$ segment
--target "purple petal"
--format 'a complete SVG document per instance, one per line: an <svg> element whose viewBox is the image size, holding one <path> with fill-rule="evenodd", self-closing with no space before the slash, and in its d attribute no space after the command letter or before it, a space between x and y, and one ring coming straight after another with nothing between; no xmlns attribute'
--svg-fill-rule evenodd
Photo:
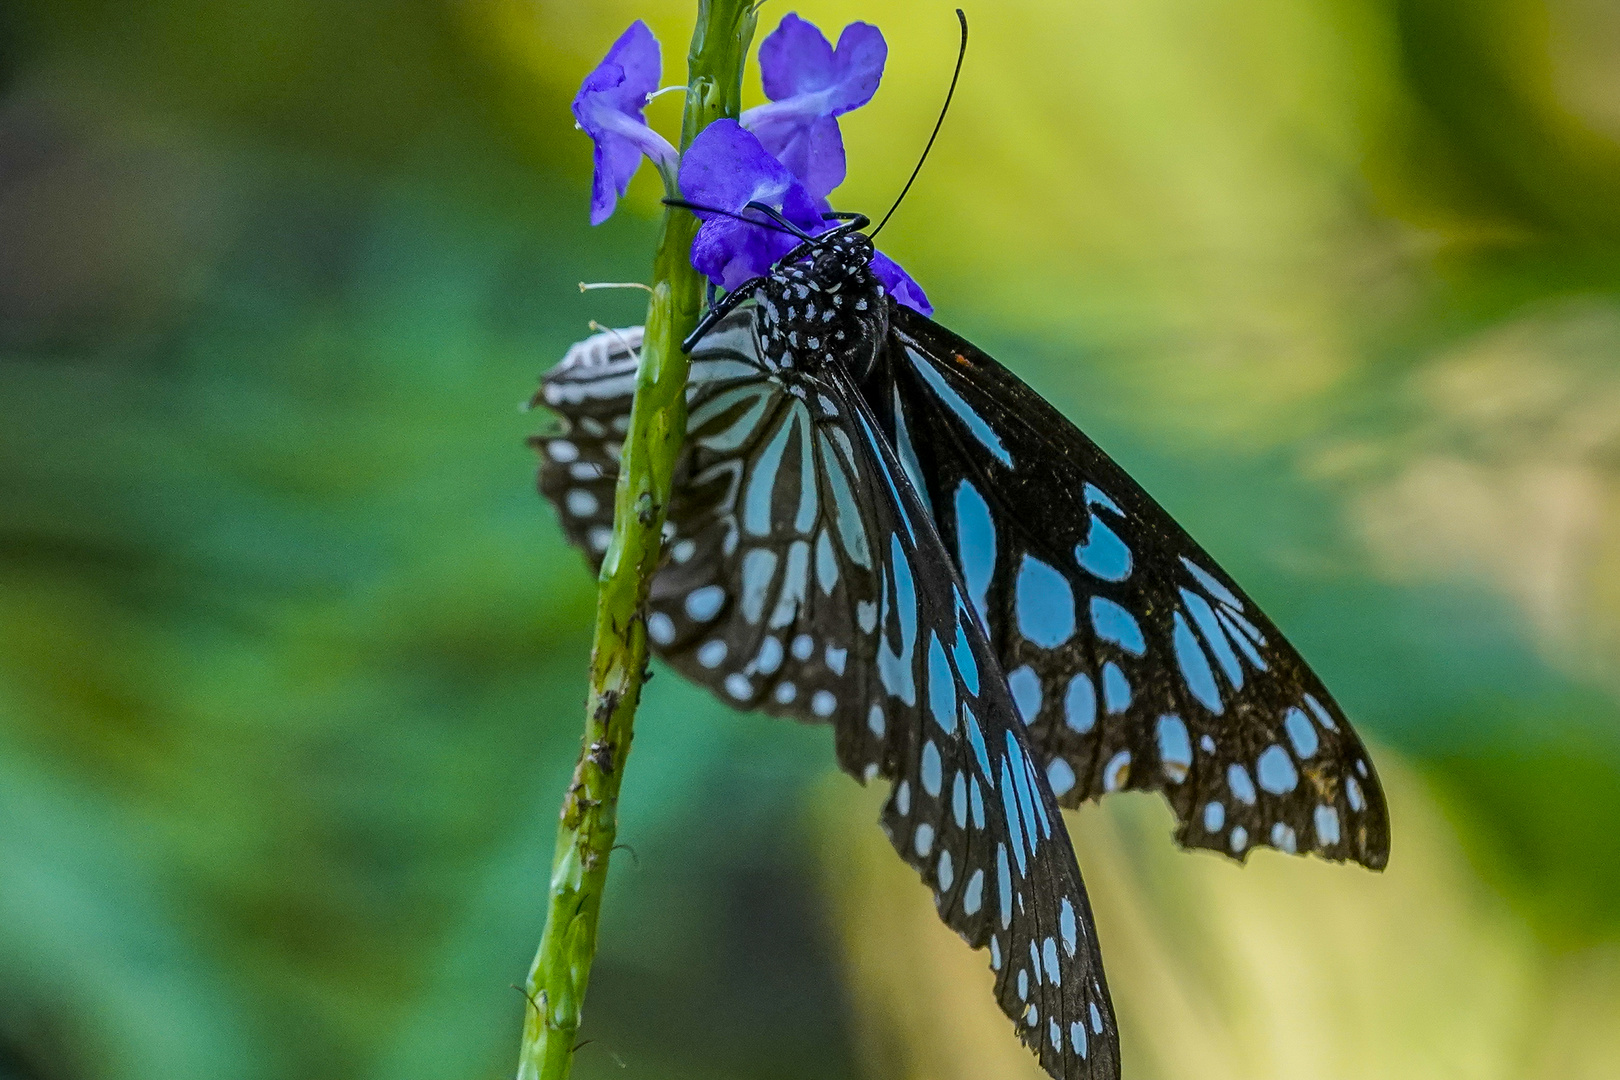
<svg viewBox="0 0 1620 1080"><path fill-rule="evenodd" d="M869 268L897 302L913 309L925 316L931 316L934 309L920 285L895 261L881 252L875 252Z"/></svg>
<svg viewBox="0 0 1620 1080"><path fill-rule="evenodd" d="M693 202L737 213L752 199L779 207L781 198L794 183L794 178L787 168L764 148L757 137L745 130L735 120L723 119L711 124L698 134L683 156L678 183L685 198Z"/></svg>
<svg viewBox="0 0 1620 1080"><path fill-rule="evenodd" d="M612 45L599 68L615 64L623 71L623 77L610 99L614 107L640 118L648 95L657 90L661 74L661 56L659 43L644 21L637 19Z"/></svg>
<svg viewBox="0 0 1620 1080"><path fill-rule="evenodd" d="M782 163L764 149L757 138L732 120L719 120L699 133L683 157L678 182L683 196L695 204L740 214L751 200L771 206L806 232L815 235L829 227L821 218L821 203L810 196ZM795 236L776 229L697 210L703 223L693 244L692 265L723 288L732 289L748 279L767 272L770 266L799 242Z"/></svg>
<svg viewBox="0 0 1620 1080"><path fill-rule="evenodd" d="M643 112L648 94L657 88L661 67L658 42L644 23L638 19L613 45L602 62L587 76L573 102L572 111L580 127L593 139L595 146L591 209L591 224L599 224L613 213L618 198L624 194L645 153L664 169L673 168L678 156L672 145L646 125Z"/></svg>
<svg viewBox="0 0 1620 1080"><path fill-rule="evenodd" d="M845 159L842 140L835 118L869 101L878 87L886 59L886 44L877 28L865 23L852 23L843 30L835 51L816 27L791 13L760 47L763 82L771 103L744 111L741 123L756 133L767 150L788 165L813 198L825 198L845 177Z"/></svg>
<svg viewBox="0 0 1620 1080"><path fill-rule="evenodd" d="M764 147L784 164L801 182L811 198L824 199L844 180L846 172L845 152L837 121L831 117L799 114L794 110L779 110L777 105L752 110L751 127Z"/></svg>
<svg viewBox="0 0 1620 1080"><path fill-rule="evenodd" d="M758 53L764 92L773 101L824 88L830 80L834 64L834 49L817 26L790 12L761 44Z"/></svg>
<svg viewBox="0 0 1620 1080"><path fill-rule="evenodd" d="M806 95L824 96L823 115L836 116L865 104L877 90L886 60L887 46L878 28L863 22L851 23L843 29L835 51L817 27L792 12L760 46L759 55L764 91L773 102Z"/></svg>

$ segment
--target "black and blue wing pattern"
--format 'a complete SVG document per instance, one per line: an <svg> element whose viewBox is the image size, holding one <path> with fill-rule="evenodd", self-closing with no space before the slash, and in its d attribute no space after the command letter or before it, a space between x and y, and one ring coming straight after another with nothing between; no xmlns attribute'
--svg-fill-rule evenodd
<svg viewBox="0 0 1620 1080"><path fill-rule="evenodd" d="M834 724L840 765L864 781L883 775L894 782L882 823L896 848L933 889L942 918L976 948L988 948L999 1002L1049 1073L1064 1080L1118 1077L1118 1041L1089 907L1067 833L964 583L871 409L838 366L782 382L761 361L753 310L728 317L694 349L688 433L669 516L669 561L654 581L647 631L662 655L675 667L739 706ZM541 486L560 509L571 538L599 557L610 521L614 455L633 377L632 331L583 342L546 380L540 398L563 416L564 429L537 441L546 459Z"/></svg>
<svg viewBox="0 0 1620 1080"><path fill-rule="evenodd" d="M1277 629L1167 513L1082 433L1017 377L972 345L920 315L896 307L883 359L862 386L929 509L982 619L1055 794L1067 806L1119 789L1159 789L1179 818L1178 841L1242 858L1258 844L1381 868L1388 857L1388 811L1368 754L1333 699Z"/></svg>

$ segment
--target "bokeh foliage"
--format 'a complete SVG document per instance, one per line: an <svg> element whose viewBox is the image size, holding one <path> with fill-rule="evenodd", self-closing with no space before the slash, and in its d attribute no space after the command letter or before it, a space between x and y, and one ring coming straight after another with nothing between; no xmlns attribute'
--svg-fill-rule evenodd
<svg viewBox="0 0 1620 1080"><path fill-rule="evenodd" d="M633 321L638 300L573 287L646 274L656 190L644 174L621 216L595 231L583 222L590 153L565 111L579 79L631 17L648 16L677 73L691 5L472 0L15 3L0 10L0 899L0 1078L496 1077L509 1074L522 1002L514 991L538 931L553 817L580 728L592 584L534 494L520 401L588 320ZM1140 799L1074 816L1138 1075L1615 1076L1604 1033L1620 1029L1620 20L1603 0L1011 0L980 11L958 103L927 171L884 239L930 289L942 319L1010 363L1096 436L1189 526L1289 632L1372 739L1393 783L1393 868L1381 878L1261 855L1244 872L1171 850L1161 813ZM951 1030L989 1063L1011 1042L959 989L978 961L926 943L934 921L869 822L876 810L831 768L828 733L732 714L665 674L650 687L629 777L617 860L580 1075L833 1077L924 1075L933 1032ZM800 10L826 27L862 16L884 26L893 50L883 91L845 124L852 172L839 204L880 211L908 173L944 87L956 29L947 6L834 2Z"/></svg>

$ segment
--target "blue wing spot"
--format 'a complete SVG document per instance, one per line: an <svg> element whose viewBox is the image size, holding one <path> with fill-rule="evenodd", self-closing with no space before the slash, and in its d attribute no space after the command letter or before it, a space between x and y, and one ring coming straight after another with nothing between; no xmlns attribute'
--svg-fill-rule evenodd
<svg viewBox="0 0 1620 1080"><path fill-rule="evenodd" d="M908 347L906 352L914 367L938 397L965 425L973 436L994 456L1010 469L1014 461L989 423L956 392L933 366Z"/></svg>
<svg viewBox="0 0 1620 1080"><path fill-rule="evenodd" d="M1345 781L1345 790L1347 799L1352 810L1359 813L1365 808L1365 802L1361 788L1355 777L1347 777Z"/></svg>
<svg viewBox="0 0 1620 1080"><path fill-rule="evenodd" d="M973 655L967 636L967 621L970 617L965 607L958 606L956 636L952 654L958 673L969 693L977 697L980 690L980 677L977 662Z"/></svg>
<svg viewBox="0 0 1620 1080"><path fill-rule="evenodd" d="M971 483L964 481L957 488L954 500L957 523L957 545L962 575L973 603L983 621L988 623L987 594L996 564L996 532L989 508L985 500Z"/></svg>
<svg viewBox="0 0 1620 1080"><path fill-rule="evenodd" d="M984 873L983 869L976 869L970 878L964 890L962 903L964 913L970 916L975 915L981 907L984 881Z"/></svg>
<svg viewBox="0 0 1620 1080"><path fill-rule="evenodd" d="M1222 626L1226 629L1228 635L1257 670L1264 671L1268 670L1268 665L1246 632L1240 629L1234 617L1227 609L1223 608L1216 612Z"/></svg>
<svg viewBox="0 0 1620 1080"><path fill-rule="evenodd" d="M685 601L685 609L689 617L696 621L707 622L716 616L725 599L725 593L722 587L715 585L707 585L699 588L688 594Z"/></svg>
<svg viewBox="0 0 1620 1080"><path fill-rule="evenodd" d="M761 453L752 471L745 496L744 515L744 526L749 533L759 536L770 535L772 523L772 504L775 484L786 446L797 428L797 420L790 417L784 421Z"/></svg>
<svg viewBox="0 0 1620 1080"><path fill-rule="evenodd" d="M1203 821L1205 832L1215 833L1223 829L1225 818L1225 806L1221 803L1212 801L1204 806Z"/></svg>
<svg viewBox="0 0 1620 1080"><path fill-rule="evenodd" d="M1066 579L1054 568L1026 553L1020 567L1016 585L1016 612L1020 633L1035 645L1046 648L1055 648L1071 638L1075 630L1075 608L1073 592Z"/></svg>
<svg viewBox="0 0 1620 1080"><path fill-rule="evenodd" d="M1314 824L1319 844L1324 847L1336 845L1340 839L1340 819L1335 807L1319 803L1314 812Z"/></svg>
<svg viewBox="0 0 1620 1080"><path fill-rule="evenodd" d="M1097 705L1096 691L1091 678L1082 672L1074 676L1068 687L1065 698L1065 723L1073 731L1083 734L1092 730L1095 724Z"/></svg>
<svg viewBox="0 0 1620 1080"><path fill-rule="evenodd" d="M900 630L901 644L899 654L891 651L887 633L882 635L878 660L880 677L886 689L908 705L916 705L916 691L912 660L916 637L917 597L910 565L904 554L898 535L891 534L890 565L893 579L896 609ZM887 605L888 598L886 590L884 600Z"/></svg>
<svg viewBox="0 0 1620 1080"><path fill-rule="evenodd" d="M741 601L742 613L749 624L757 624L763 616L765 602L769 588L774 578L778 560L776 552L768 548L752 548L743 557L741 574L743 595Z"/></svg>
<svg viewBox="0 0 1620 1080"><path fill-rule="evenodd" d="M1084 1025L1078 1022L1070 1023L1069 1033L1071 1046L1075 1054L1082 1059L1087 1058L1088 1038Z"/></svg>
<svg viewBox="0 0 1620 1080"><path fill-rule="evenodd" d="M1105 707L1110 714L1121 712L1128 708L1132 699L1131 687L1124 673L1114 662L1110 661L1103 668L1103 692Z"/></svg>
<svg viewBox="0 0 1620 1080"><path fill-rule="evenodd" d="M1306 693L1303 698L1306 704L1322 726L1326 729L1332 731L1337 731L1337 725L1329 713L1313 695Z"/></svg>
<svg viewBox="0 0 1620 1080"><path fill-rule="evenodd" d="M1227 777L1228 786L1235 798L1247 805L1255 805L1257 794L1252 780L1247 771L1242 765L1234 763L1228 766Z"/></svg>
<svg viewBox="0 0 1620 1080"><path fill-rule="evenodd" d="M1107 508L1123 518L1124 513L1118 505L1105 493L1101 489L1090 483L1085 483L1083 490L1083 497L1088 506L1102 506Z"/></svg>
<svg viewBox="0 0 1620 1080"><path fill-rule="evenodd" d="M1235 688L1241 689L1244 683L1244 673L1223 629L1210 606L1201 596L1186 589L1181 589L1180 595L1218 662Z"/></svg>
<svg viewBox="0 0 1620 1080"><path fill-rule="evenodd" d="M1012 883L1006 845L998 843L997 864L1001 922L1003 929L1009 929L1013 913L1012 906Z"/></svg>
<svg viewBox="0 0 1620 1080"><path fill-rule="evenodd" d="M816 578L823 592L830 596L834 590L839 576L838 564L830 537L826 530L822 529L818 534L816 546Z"/></svg>
<svg viewBox="0 0 1620 1080"><path fill-rule="evenodd" d="M1293 828L1280 821L1273 824L1270 836L1270 841L1273 846L1291 855L1297 852L1297 837Z"/></svg>
<svg viewBox="0 0 1620 1080"><path fill-rule="evenodd" d="M1075 547L1075 557L1080 566L1092 575L1104 580L1116 582L1123 581L1130 575L1132 563L1130 550L1113 530L1106 525L1095 513L1089 516L1090 525L1085 544Z"/></svg>
<svg viewBox="0 0 1620 1080"><path fill-rule="evenodd" d="M967 801L967 781L964 773L959 771L954 776L952 792L952 810L958 828L965 828L967 823L968 806Z"/></svg>
<svg viewBox="0 0 1620 1080"><path fill-rule="evenodd" d="M1021 717L1026 725L1033 722L1042 704L1042 691L1040 679L1030 666L1022 665L1007 676L1007 683Z"/></svg>
<svg viewBox="0 0 1620 1080"><path fill-rule="evenodd" d="M1034 856L1037 833L1045 824L1045 814L1037 818L1035 809L1046 810L1035 795L1035 778L1032 774L1029 758L1019 746L1012 732L1008 732L1008 759L1013 765L1013 785L1017 790L1017 804L1024 815L1024 831L1029 839L1029 853Z"/></svg>
<svg viewBox="0 0 1620 1080"><path fill-rule="evenodd" d="M961 719L982 774L993 787L994 782L981 729L977 719L967 710L964 702L961 714Z"/></svg>
<svg viewBox="0 0 1620 1080"><path fill-rule="evenodd" d="M1178 785L1186 779L1192 762L1192 750L1188 731L1184 722L1178 716L1166 714L1160 717L1157 726L1157 738L1161 762L1168 778Z"/></svg>
<svg viewBox="0 0 1620 1080"><path fill-rule="evenodd" d="M1104 640L1113 642L1133 655L1140 656L1145 652L1145 641L1139 623L1123 606L1105 597L1093 596L1090 601L1090 615L1097 635Z"/></svg>
<svg viewBox="0 0 1620 1080"><path fill-rule="evenodd" d="M1024 848L1023 819L1018 803L1021 790L1010 768L1010 763L1004 757L1001 768L1001 796L1006 820L1020 874L1026 873L1026 857Z"/></svg>
<svg viewBox="0 0 1620 1080"><path fill-rule="evenodd" d="M1302 710L1296 707L1290 707L1285 714L1284 726L1297 755L1303 760L1312 757L1319 747L1319 738L1315 729Z"/></svg>
<svg viewBox="0 0 1620 1080"><path fill-rule="evenodd" d="M932 797L938 797L942 789L942 765L939 751L934 741L930 740L924 744L921 756L920 771L920 780L925 791Z"/></svg>
<svg viewBox="0 0 1620 1080"><path fill-rule="evenodd" d="M1223 713L1224 709L1209 661L1182 613L1177 611L1174 617L1173 646L1177 661L1185 682L1191 692L1204 706L1217 715Z"/></svg>
<svg viewBox="0 0 1620 1080"><path fill-rule="evenodd" d="M1052 790L1055 797L1060 798L1075 787L1076 778L1072 768L1067 761L1060 757L1054 757L1047 766L1047 774L1048 784Z"/></svg>
<svg viewBox="0 0 1620 1080"><path fill-rule="evenodd" d="M1074 908L1066 896L1062 901L1060 913L1060 932L1066 953L1070 956L1074 956L1077 946L1077 926Z"/></svg>
<svg viewBox="0 0 1620 1080"><path fill-rule="evenodd" d="M969 785L971 813L975 828L981 830L985 829L985 812L983 798L977 778L971 780Z"/></svg>
<svg viewBox="0 0 1620 1080"><path fill-rule="evenodd" d="M1244 605L1231 591L1208 572L1183 556L1181 561L1208 593L1238 612L1244 611Z"/></svg>
<svg viewBox="0 0 1620 1080"><path fill-rule="evenodd" d="M1258 779L1261 787L1272 794L1281 795L1293 790L1298 781L1298 774L1286 751L1280 746L1273 744L1261 753L1256 762Z"/></svg>
<svg viewBox="0 0 1620 1080"><path fill-rule="evenodd" d="M930 631L928 650L928 696L930 709L939 727L949 734L954 731L956 723L957 699L954 682L945 653L936 634Z"/></svg>

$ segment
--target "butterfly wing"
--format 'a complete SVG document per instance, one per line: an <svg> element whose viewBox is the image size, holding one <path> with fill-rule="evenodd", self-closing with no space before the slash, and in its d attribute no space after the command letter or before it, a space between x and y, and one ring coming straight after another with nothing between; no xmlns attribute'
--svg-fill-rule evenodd
<svg viewBox="0 0 1620 1080"><path fill-rule="evenodd" d="M1063 1080L1118 1077L1118 1041L1088 902L1055 799L1038 766L976 615L931 522L862 399L837 368L785 387L759 365L751 314L728 318L695 349L688 438L670 511L672 560L655 579L648 634L668 661L733 704L835 724L840 764L863 781L882 774L895 782L881 821L897 850L931 886L942 918L976 948L990 949L998 1000L1050 1074ZM562 510L571 538L587 541L602 519L569 513L575 464L610 468L610 455L581 433L587 415L612 432L608 395L589 392L623 376L611 365L564 362L541 392L565 416L566 430L543 440L542 486Z"/></svg>
<svg viewBox="0 0 1620 1080"><path fill-rule="evenodd" d="M1257 844L1383 867L1388 855L1387 809L1367 752L1335 702L1279 631L1168 514L1077 428L1012 373L975 347L924 317L902 308L895 312L886 362L863 389L892 437L908 474L924 489L934 520L980 614L1055 792L1066 806L1121 788L1162 790L1177 814L1181 844L1218 850L1242 859Z"/></svg>

